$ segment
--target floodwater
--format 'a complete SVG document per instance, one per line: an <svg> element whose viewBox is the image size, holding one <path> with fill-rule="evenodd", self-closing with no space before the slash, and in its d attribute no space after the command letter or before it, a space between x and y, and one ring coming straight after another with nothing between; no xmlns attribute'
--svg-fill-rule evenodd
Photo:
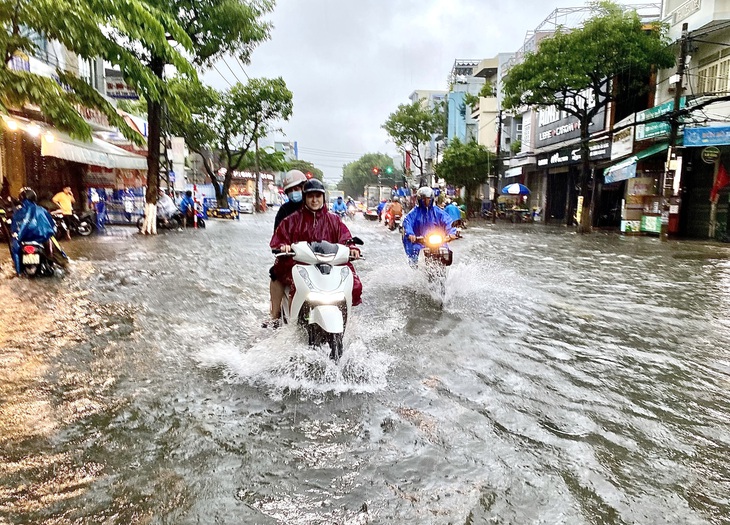
<svg viewBox="0 0 730 525"><path fill-rule="evenodd" d="M293 326L274 331L261 328L268 306L269 241L273 213L234 221L210 220L207 229L141 236L126 227L64 243L74 263L64 279L13 279L6 251L0 255L0 523L25 524L529 524L730 524L730 247L713 243L671 241L598 233L587 236L539 225L475 224L453 246L455 254L443 300L433 295L426 280L406 265L397 233L358 217L349 227L365 241L365 259L356 264L364 285L364 304L354 311L345 339L346 351L339 366L327 360L327 351L311 350Z"/></svg>

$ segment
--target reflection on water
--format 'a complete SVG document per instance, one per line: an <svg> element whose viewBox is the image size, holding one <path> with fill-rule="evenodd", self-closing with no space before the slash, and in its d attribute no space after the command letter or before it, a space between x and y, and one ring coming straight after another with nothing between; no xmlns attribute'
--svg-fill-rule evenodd
<svg viewBox="0 0 730 525"><path fill-rule="evenodd" d="M730 401L727 393L730 386L730 251L727 246L597 234L588 236L533 225L474 225L456 244L443 298L425 277L405 264L397 233L360 219L349 226L363 240L366 259L357 263L364 285L364 303L351 318L342 362L335 366L322 350L309 349L295 326L276 331L259 328L268 308L268 241L273 215L210 222L208 229L139 237L130 229L112 229L110 235L71 240L65 247L74 261L67 278L46 280L2 279L0 287L0 522L23 523L491 523L726 523L730 510ZM9 277L8 259L1 255L3 277Z"/></svg>

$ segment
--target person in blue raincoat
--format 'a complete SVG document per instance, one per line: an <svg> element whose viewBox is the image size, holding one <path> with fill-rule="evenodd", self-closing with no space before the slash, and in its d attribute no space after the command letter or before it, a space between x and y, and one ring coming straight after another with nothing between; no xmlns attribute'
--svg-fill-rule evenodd
<svg viewBox="0 0 730 525"><path fill-rule="evenodd" d="M45 244L47 248L49 257L55 262L64 267L67 265L68 259L66 255L60 247L54 236L56 231L55 223L50 213L44 208L36 204L37 197L35 191L30 188L22 188L19 194L20 208L13 213L11 224L11 242L10 250L17 274L21 275L21 242L36 242Z"/></svg>
<svg viewBox="0 0 730 525"><path fill-rule="evenodd" d="M345 217L347 209L343 200L342 196L338 196L336 201L332 205L331 211L337 215L341 218Z"/></svg>
<svg viewBox="0 0 730 525"><path fill-rule="evenodd" d="M405 217L402 224L403 230L403 242L405 251L410 263L414 266L417 261L418 255L423 248L423 244L416 242L416 238L435 231L441 232L447 240L456 237L456 228L451 225L452 221L451 217L439 207L434 205L434 194L432 189L428 187L421 187L417 193L417 204Z"/></svg>
<svg viewBox="0 0 730 525"><path fill-rule="evenodd" d="M457 221L462 219L461 211L452 200L448 200L444 210L447 214L451 217L452 221Z"/></svg>

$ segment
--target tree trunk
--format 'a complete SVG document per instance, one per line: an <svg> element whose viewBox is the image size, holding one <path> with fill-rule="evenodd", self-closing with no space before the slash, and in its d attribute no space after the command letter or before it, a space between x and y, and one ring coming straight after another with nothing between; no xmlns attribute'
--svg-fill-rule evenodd
<svg viewBox="0 0 730 525"><path fill-rule="evenodd" d="M141 234L156 234L156 205L158 198L161 133L162 111L162 102L149 99L147 103L148 107L148 140L147 167L148 171L147 178L145 217ZM154 56L151 61L150 68L157 77L162 79L164 68L164 59Z"/></svg>
<svg viewBox="0 0 730 525"><path fill-rule="evenodd" d="M260 185L259 155L258 138L256 138L255 143L255 207L255 212L263 211L261 207L262 203L261 204Z"/></svg>
<svg viewBox="0 0 730 525"><path fill-rule="evenodd" d="M581 162L580 185L580 196L582 196L582 207L580 220L578 226L578 233L592 233L592 218L591 211L592 191L589 187L591 174L590 167L589 128L590 119L586 119L581 126Z"/></svg>

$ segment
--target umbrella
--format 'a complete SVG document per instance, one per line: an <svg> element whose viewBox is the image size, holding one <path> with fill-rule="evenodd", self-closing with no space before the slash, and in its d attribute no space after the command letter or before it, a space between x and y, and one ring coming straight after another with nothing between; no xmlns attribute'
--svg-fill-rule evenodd
<svg viewBox="0 0 730 525"><path fill-rule="evenodd" d="M512 195L516 196L523 195L528 195L532 192L525 186L521 184L517 183L512 183L502 188L501 193L507 195Z"/></svg>

